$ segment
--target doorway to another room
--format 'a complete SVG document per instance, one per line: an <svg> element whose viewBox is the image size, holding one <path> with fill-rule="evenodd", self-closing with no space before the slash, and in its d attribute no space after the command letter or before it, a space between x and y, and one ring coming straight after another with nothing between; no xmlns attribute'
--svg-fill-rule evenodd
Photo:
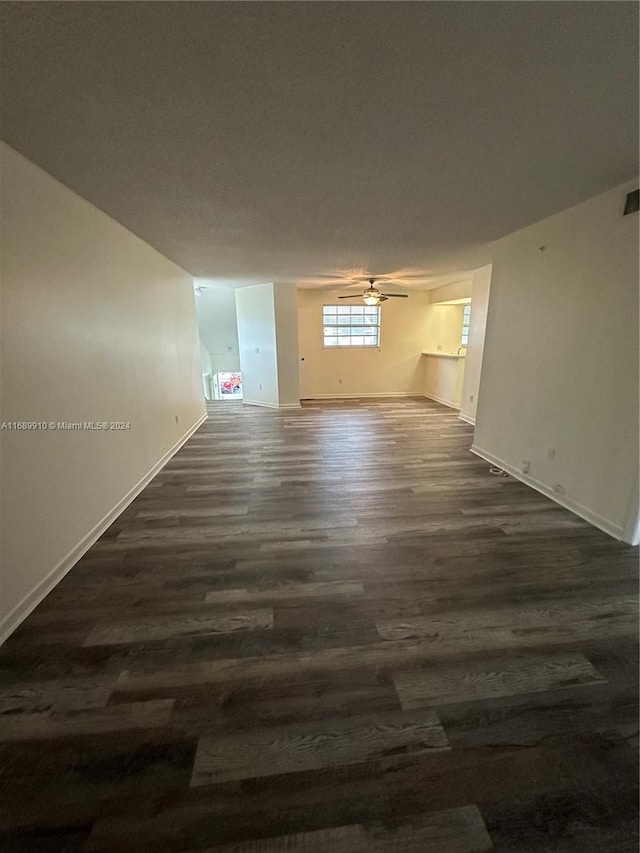
<svg viewBox="0 0 640 853"><path fill-rule="evenodd" d="M204 396L207 401L217 402L242 401L244 395L239 353L235 292L232 287L207 281L199 280L195 288L195 299L199 339Z"/></svg>
<svg viewBox="0 0 640 853"><path fill-rule="evenodd" d="M242 377L240 372L220 372L212 374L212 399L217 400L240 400L243 398L242 385Z"/></svg>

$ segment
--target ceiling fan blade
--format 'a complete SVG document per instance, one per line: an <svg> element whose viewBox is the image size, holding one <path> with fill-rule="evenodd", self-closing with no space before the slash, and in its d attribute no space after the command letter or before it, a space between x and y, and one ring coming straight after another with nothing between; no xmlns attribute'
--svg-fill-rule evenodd
<svg viewBox="0 0 640 853"><path fill-rule="evenodd" d="M382 295L386 298L408 298L408 294L384 294Z"/></svg>
<svg viewBox="0 0 640 853"><path fill-rule="evenodd" d="M380 296L378 302L382 302L387 300L389 298L383 294L383 295Z"/></svg>
<svg viewBox="0 0 640 853"><path fill-rule="evenodd" d="M363 294L359 293L357 294L342 296L338 296L339 299L345 299L362 298L362 295Z"/></svg>

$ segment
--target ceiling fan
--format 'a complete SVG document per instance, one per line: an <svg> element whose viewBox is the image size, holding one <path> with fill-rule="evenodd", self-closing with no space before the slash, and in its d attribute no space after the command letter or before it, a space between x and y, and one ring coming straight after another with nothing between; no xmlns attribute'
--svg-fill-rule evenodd
<svg viewBox="0 0 640 853"><path fill-rule="evenodd" d="M365 304L374 306L390 298L408 298L408 294L385 294L375 287L376 278L368 278L369 287L364 290L362 294L347 295L337 297L341 299L362 298Z"/></svg>

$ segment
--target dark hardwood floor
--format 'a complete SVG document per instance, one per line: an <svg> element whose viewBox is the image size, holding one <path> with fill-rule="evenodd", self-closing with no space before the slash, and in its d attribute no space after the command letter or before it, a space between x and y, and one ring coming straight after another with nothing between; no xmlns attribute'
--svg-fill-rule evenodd
<svg viewBox="0 0 640 853"><path fill-rule="evenodd" d="M0 850L5 851L228 853L299 851L307 853L541 851L573 853L637 851L637 550L617 542L523 485L489 473L489 466L469 452L472 430L450 410L423 399L306 404L300 411L273 411L229 403L211 404L210 418L0 649Z"/></svg>

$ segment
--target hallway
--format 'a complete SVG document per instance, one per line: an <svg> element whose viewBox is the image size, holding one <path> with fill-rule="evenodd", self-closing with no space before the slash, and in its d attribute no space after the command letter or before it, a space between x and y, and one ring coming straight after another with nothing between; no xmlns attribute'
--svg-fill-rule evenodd
<svg viewBox="0 0 640 853"><path fill-rule="evenodd" d="M637 843L637 549L616 541L512 478L491 475L487 463L468 452L473 431L453 410L422 398L304 403L302 410L274 410L220 402L208 404L209 419L0 649L0 790L5 812L0 818L2 851L154 851L357 853L368 850L429 853L636 851Z"/></svg>

